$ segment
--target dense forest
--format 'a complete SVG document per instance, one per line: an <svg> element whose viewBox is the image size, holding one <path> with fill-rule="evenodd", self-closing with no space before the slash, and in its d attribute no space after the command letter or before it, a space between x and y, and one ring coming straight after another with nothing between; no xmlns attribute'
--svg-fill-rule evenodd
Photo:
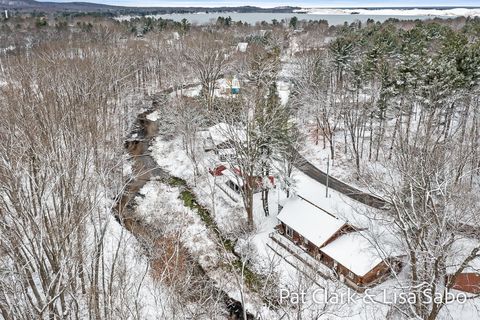
<svg viewBox="0 0 480 320"><path fill-rule="evenodd" d="M465 309L450 306L446 293L455 288L457 278L466 271L476 272L480 253L479 217L480 161L480 18L468 18L354 23L330 27L326 21L266 21L252 25L226 17L205 25L145 17L118 19L92 14L46 14L34 13L0 18L0 269L0 318L9 319L312 319L331 318L374 319L471 319L478 316L478 297L472 294ZM322 278L301 264L288 264L258 244L273 230L283 202L303 192L297 177L301 159L323 168L328 163L329 174L382 199L386 205L380 210L352 205L359 227L381 255L399 250L403 268L392 268L390 280L378 286L390 292L405 292L416 297L415 303L357 305L280 301L279 288L311 291L318 287L341 292L343 283L334 277ZM235 156L220 161L224 167L234 168L238 194L223 190L216 175L220 160L206 150L203 134L216 125ZM146 155L155 160L154 168L138 167L139 159ZM152 135L145 123L154 123L158 132ZM442 297L425 303L428 294ZM135 151L143 143L146 150Z"/></svg>

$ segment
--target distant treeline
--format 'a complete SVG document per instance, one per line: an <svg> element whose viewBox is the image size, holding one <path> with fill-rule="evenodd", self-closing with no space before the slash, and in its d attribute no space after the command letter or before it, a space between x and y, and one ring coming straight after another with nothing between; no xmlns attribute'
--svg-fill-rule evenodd
<svg viewBox="0 0 480 320"><path fill-rule="evenodd" d="M301 9L297 7L262 8L253 6L227 7L219 7L215 8L201 7L127 7L104 5L92 3L70 3L36 2L28 5L24 4L20 1L18 4L8 5L0 5L0 10L9 10L14 15L20 13L50 14L54 13L62 15L74 15L72 16L85 15L113 16L122 15L137 15L142 16L146 15L167 14L177 13L180 14L197 13L201 12L210 13L236 12L241 13L291 13L296 9Z"/></svg>

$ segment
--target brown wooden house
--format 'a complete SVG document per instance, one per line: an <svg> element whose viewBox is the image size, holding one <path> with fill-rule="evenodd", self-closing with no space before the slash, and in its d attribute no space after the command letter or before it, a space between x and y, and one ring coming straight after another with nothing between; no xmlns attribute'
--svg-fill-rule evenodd
<svg viewBox="0 0 480 320"><path fill-rule="evenodd" d="M378 253L364 236L352 226L302 197L297 197L289 199L277 217L280 223L277 227L277 231L319 261L330 268L339 279L353 288L360 291L373 284L379 282L389 274L392 267L396 269L401 266L397 259L382 259Z"/></svg>

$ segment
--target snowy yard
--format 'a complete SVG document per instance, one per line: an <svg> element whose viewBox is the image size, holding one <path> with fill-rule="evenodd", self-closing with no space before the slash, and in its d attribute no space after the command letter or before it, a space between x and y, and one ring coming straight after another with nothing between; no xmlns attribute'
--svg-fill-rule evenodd
<svg viewBox="0 0 480 320"><path fill-rule="evenodd" d="M186 180L197 195L202 204L214 214L214 218L222 233L228 236L239 237L254 246L248 251L257 253L248 255L254 269L263 270L274 267L275 271L280 274L279 288L292 286L292 281L298 281L299 269L304 269L301 262L293 257L287 258L288 262L278 256L269 246L273 246L286 256L290 255L271 241L270 236L278 222L277 218L279 206L287 200L285 194L280 188L272 189L269 199L270 216L266 217L264 213L261 199L258 193L254 195L254 216L255 228L254 233L245 237L235 231L245 222L243 206L241 202L234 202L215 184L223 181L221 177L212 177L207 170L211 162L212 153L204 153L201 162L203 166L201 170L202 175L194 180L192 164L181 149L181 145L178 139L167 141L157 138L152 147L152 152L159 165L171 173ZM302 196L325 209L336 214L340 218L360 228L373 228L371 221L362 210L368 210L365 206L333 190L329 190L329 198L325 197L325 187L298 171L294 171L294 193ZM145 193L145 200L139 204L141 209L147 216L149 212L158 212L160 205L167 208L181 206L175 194L179 192L165 186L153 193L147 189L141 193ZM360 306L355 302L356 307L351 306L344 312L349 315L348 319L369 319L369 307L364 305ZM336 290L349 288L335 281L321 279L317 280L324 286L330 286ZM154 205L155 201L158 201L158 206ZM297 265L295 270L291 264ZM319 307L314 309L317 313ZM319 289L314 287L310 290Z"/></svg>

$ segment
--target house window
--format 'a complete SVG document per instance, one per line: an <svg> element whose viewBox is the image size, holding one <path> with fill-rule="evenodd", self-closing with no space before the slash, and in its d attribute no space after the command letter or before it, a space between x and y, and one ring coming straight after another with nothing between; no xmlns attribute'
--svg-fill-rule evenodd
<svg viewBox="0 0 480 320"><path fill-rule="evenodd" d="M303 239L304 246L308 246L309 242L308 239L304 238Z"/></svg>
<svg viewBox="0 0 480 320"><path fill-rule="evenodd" d="M293 237L293 229L289 228L291 227L286 226L286 235L291 238Z"/></svg>
<svg viewBox="0 0 480 320"><path fill-rule="evenodd" d="M241 190L240 189L237 184L236 184L230 180L229 179L226 183L226 185L234 191L238 193L240 193Z"/></svg>
<svg viewBox="0 0 480 320"><path fill-rule="evenodd" d="M354 275L353 272L349 271L348 273L348 277L351 279L354 279Z"/></svg>

